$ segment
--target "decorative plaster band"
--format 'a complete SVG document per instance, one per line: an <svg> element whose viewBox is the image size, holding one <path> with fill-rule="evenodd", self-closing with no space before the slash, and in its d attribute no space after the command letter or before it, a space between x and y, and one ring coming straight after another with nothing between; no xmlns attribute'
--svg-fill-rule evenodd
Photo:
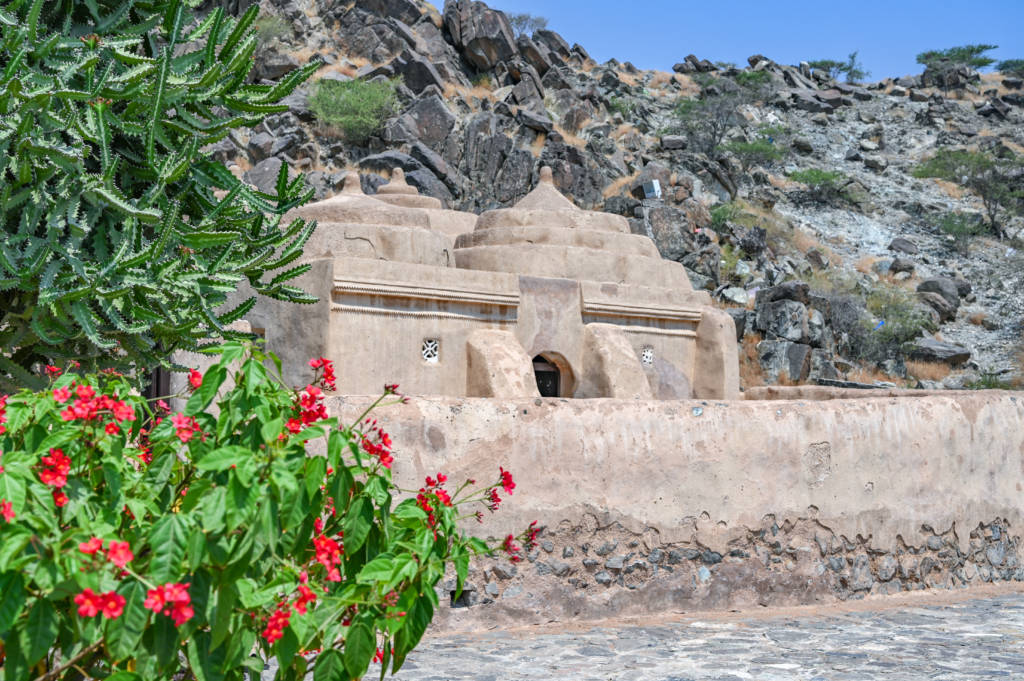
<svg viewBox="0 0 1024 681"><path fill-rule="evenodd" d="M335 279L333 291L336 300L340 295L353 296L380 296L427 300L431 301L518 307L520 300L519 291L511 292L486 291L452 288L441 288L408 283L398 283L375 280L357 280Z"/></svg>
<svg viewBox="0 0 1024 681"><path fill-rule="evenodd" d="M597 316L618 317L650 319L668 322L699 324L703 316L699 309L689 308L655 307L617 303L590 301L583 299L583 313Z"/></svg>
<svg viewBox="0 0 1024 681"><path fill-rule="evenodd" d="M338 303L332 303L331 310L332 312L374 315L392 317L405 317L439 319L447 319L503 325L514 325L517 320L514 309L509 311L505 316L475 314L468 312L463 313L447 311L421 310L402 308L385 308L362 305L349 305Z"/></svg>

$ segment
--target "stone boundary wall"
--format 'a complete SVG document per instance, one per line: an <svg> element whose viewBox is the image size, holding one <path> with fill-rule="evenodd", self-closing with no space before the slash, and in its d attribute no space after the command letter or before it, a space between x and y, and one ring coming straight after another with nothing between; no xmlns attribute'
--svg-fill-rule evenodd
<svg viewBox="0 0 1024 681"><path fill-rule="evenodd" d="M486 557L472 566L467 593L438 615L440 627L462 629L707 609L804 604L933 587L947 588L980 582L1024 579L1020 541L1024 485L1024 395L993 391L914 397L859 397L855 399L735 401L519 400L420 398L378 411L396 443L395 477L402 486L416 488L426 475L444 471L455 481L496 477L499 465L514 472L518 488L502 509L479 527L493 536L517 533L535 518L544 528L538 549L518 565ZM370 400L350 397L333 399L332 412L353 419ZM446 599L453 585L441 585Z"/></svg>

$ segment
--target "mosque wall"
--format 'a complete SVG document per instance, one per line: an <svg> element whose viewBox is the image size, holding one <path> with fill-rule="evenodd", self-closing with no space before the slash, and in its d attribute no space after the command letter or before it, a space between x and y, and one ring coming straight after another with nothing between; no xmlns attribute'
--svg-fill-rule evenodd
<svg viewBox="0 0 1024 681"><path fill-rule="evenodd" d="M513 569L502 560L479 560L471 577L477 591L464 603L488 606L453 610L445 617L471 625L474 618L542 621L739 605L811 603L919 588L962 586L973 582L1024 579L1020 550L1024 477L1024 400L1011 392L985 391L925 396L819 400L520 400L420 398L378 412L396 443L395 476L401 486L415 488L425 476L444 470L454 482L469 477L486 481L501 466L515 473L516 491L480 529L498 537L521 531L533 519L545 528L539 549ZM335 398L329 407L344 418L359 413L365 398Z"/></svg>

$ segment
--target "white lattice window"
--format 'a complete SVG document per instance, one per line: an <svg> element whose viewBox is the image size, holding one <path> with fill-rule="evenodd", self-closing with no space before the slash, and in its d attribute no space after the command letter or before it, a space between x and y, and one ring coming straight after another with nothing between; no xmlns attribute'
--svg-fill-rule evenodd
<svg viewBox="0 0 1024 681"><path fill-rule="evenodd" d="M649 366L653 364L654 356L654 351L652 347L648 346L642 349L641 356L642 365Z"/></svg>
<svg viewBox="0 0 1024 681"><path fill-rule="evenodd" d="M439 360L439 339L426 339L422 341L421 353L424 361L428 363L437 363Z"/></svg>

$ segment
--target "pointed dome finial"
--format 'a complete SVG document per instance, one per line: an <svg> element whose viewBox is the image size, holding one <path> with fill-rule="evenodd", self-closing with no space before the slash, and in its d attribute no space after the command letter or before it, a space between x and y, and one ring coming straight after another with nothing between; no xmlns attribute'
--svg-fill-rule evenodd
<svg viewBox="0 0 1024 681"><path fill-rule="evenodd" d="M554 185L553 174L552 169L548 166L542 166L540 169L539 183Z"/></svg>
<svg viewBox="0 0 1024 681"><path fill-rule="evenodd" d="M401 167L397 167L392 170L391 177L391 183L398 184L405 184L405 175L404 171Z"/></svg>
<svg viewBox="0 0 1024 681"><path fill-rule="evenodd" d="M351 194L362 195L363 193L361 186L359 173L355 171L350 171L345 175L342 193L347 194Z"/></svg>

